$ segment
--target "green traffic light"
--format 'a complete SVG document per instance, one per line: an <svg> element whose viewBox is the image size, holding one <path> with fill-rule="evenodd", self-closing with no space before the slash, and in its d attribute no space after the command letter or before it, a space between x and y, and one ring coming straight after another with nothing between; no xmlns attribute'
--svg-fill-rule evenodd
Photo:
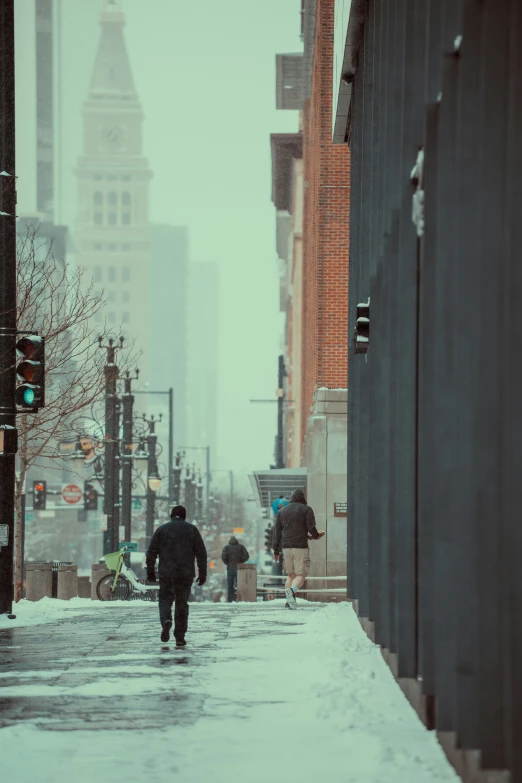
<svg viewBox="0 0 522 783"><path fill-rule="evenodd" d="M23 400L25 404L29 406L33 405L35 398L35 394L34 390L30 388L26 388L23 393Z"/></svg>

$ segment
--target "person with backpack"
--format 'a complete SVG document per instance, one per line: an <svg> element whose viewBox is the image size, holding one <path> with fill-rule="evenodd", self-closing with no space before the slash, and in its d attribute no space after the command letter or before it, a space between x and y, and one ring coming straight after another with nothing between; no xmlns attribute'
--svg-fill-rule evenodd
<svg viewBox="0 0 522 783"><path fill-rule="evenodd" d="M237 578L238 564L244 564L249 558L249 554L247 550L235 537L231 537L229 542L224 548L222 552L222 562L226 565L227 569L228 601L229 603L235 600L237 585Z"/></svg>
<svg viewBox="0 0 522 783"><path fill-rule="evenodd" d="M289 609L295 610L297 606L295 594L304 585L310 566L310 560L309 541L321 539L326 533L317 529L313 509L307 505L304 490L298 489L292 493L290 503L278 511L273 537L274 560L278 560L282 550L288 579L285 586L286 604Z"/></svg>

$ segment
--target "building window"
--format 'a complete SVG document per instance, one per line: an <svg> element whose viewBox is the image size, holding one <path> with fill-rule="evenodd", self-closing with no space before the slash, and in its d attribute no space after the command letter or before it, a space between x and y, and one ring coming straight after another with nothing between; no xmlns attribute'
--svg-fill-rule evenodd
<svg viewBox="0 0 522 783"><path fill-rule="evenodd" d="M94 248L94 250L98 252L102 250L103 247L101 243L95 243Z"/></svg>
<svg viewBox="0 0 522 783"><path fill-rule="evenodd" d="M101 181L103 179L102 175L98 174L94 175L94 180L97 181Z"/></svg>
<svg viewBox="0 0 522 783"><path fill-rule="evenodd" d="M102 280L102 267L100 266L95 266L94 269L94 281L97 282L101 282Z"/></svg>
<svg viewBox="0 0 522 783"><path fill-rule="evenodd" d="M117 250L117 245L113 243L112 243L108 245L108 248L110 252L116 252Z"/></svg>
<svg viewBox="0 0 522 783"><path fill-rule="evenodd" d="M125 206L130 206L131 204L131 195L129 191L124 191L122 194L122 204Z"/></svg>
<svg viewBox="0 0 522 783"><path fill-rule="evenodd" d="M125 282L130 282L130 268L128 267L123 267L122 272L122 281Z"/></svg>
<svg viewBox="0 0 522 783"><path fill-rule="evenodd" d="M117 204L117 193L112 191L113 192L109 192L107 199L108 204L113 206Z"/></svg>
<svg viewBox="0 0 522 783"><path fill-rule="evenodd" d="M115 212L109 212L108 215L108 224L111 225L116 225L117 223L117 213Z"/></svg>
<svg viewBox="0 0 522 783"><path fill-rule="evenodd" d="M127 243L122 245L122 250L125 251L129 251L130 249L130 244Z"/></svg>
<svg viewBox="0 0 522 783"><path fill-rule="evenodd" d="M131 217L130 212L124 212L122 215L122 224L125 225L130 225L131 223Z"/></svg>
<svg viewBox="0 0 522 783"><path fill-rule="evenodd" d="M94 223L97 225L102 225L103 223L103 217L102 212L95 212L94 215Z"/></svg>
<svg viewBox="0 0 522 783"><path fill-rule="evenodd" d="M93 196L93 202L95 206L99 206L103 204L103 196L102 192L98 191L96 191Z"/></svg>
<svg viewBox="0 0 522 783"><path fill-rule="evenodd" d="M110 311L108 314L108 323L112 325L114 325L116 322L116 316L114 311Z"/></svg>
<svg viewBox="0 0 522 783"><path fill-rule="evenodd" d="M114 303L116 300L116 295L115 291L109 291L108 294L108 302L110 303Z"/></svg>
<svg viewBox="0 0 522 783"><path fill-rule="evenodd" d="M130 316L129 312L125 311L122 315L122 321L126 323L128 323L130 320Z"/></svg>
<svg viewBox="0 0 522 783"><path fill-rule="evenodd" d="M128 291L123 291L122 294L122 301L126 303L128 303L130 300L130 292Z"/></svg>
<svg viewBox="0 0 522 783"><path fill-rule="evenodd" d="M109 269L109 281L111 282L115 282L116 280L116 267L112 266L110 266Z"/></svg>
<svg viewBox="0 0 522 783"><path fill-rule="evenodd" d="M126 181L130 181L131 178L130 175L123 175L122 178L122 180Z"/></svg>
<svg viewBox="0 0 522 783"><path fill-rule="evenodd" d="M108 175L107 179L110 181L116 181L118 179L116 175Z"/></svg>

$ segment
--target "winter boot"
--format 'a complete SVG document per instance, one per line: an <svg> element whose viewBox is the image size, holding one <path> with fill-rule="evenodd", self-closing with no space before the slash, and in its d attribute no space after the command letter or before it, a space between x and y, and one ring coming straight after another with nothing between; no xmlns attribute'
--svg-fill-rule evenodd
<svg viewBox="0 0 522 783"><path fill-rule="evenodd" d="M290 609L294 610L297 609L297 606L294 592L292 588L285 588L285 593L287 602L290 608Z"/></svg>
<svg viewBox="0 0 522 783"><path fill-rule="evenodd" d="M167 620L164 624L162 628L161 639L162 642L168 642L170 638L170 632L172 625L172 620Z"/></svg>
<svg viewBox="0 0 522 783"><path fill-rule="evenodd" d="M177 647L181 648L186 646L187 644L186 640L183 638L176 640L176 647Z"/></svg>

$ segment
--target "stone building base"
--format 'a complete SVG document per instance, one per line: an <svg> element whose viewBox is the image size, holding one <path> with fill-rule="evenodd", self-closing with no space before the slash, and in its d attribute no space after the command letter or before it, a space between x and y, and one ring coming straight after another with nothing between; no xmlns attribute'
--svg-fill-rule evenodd
<svg viewBox="0 0 522 783"><path fill-rule="evenodd" d="M319 541L310 541L311 565L309 576L347 576L347 537L346 514L347 486L347 389L318 389L315 395L312 412L308 421L305 439L302 464L307 467L307 502L314 510L318 529L324 529L327 535ZM303 597L309 600L330 601L347 600L346 594L303 593ZM346 587L346 581L327 582L314 580L305 585L317 589Z"/></svg>

